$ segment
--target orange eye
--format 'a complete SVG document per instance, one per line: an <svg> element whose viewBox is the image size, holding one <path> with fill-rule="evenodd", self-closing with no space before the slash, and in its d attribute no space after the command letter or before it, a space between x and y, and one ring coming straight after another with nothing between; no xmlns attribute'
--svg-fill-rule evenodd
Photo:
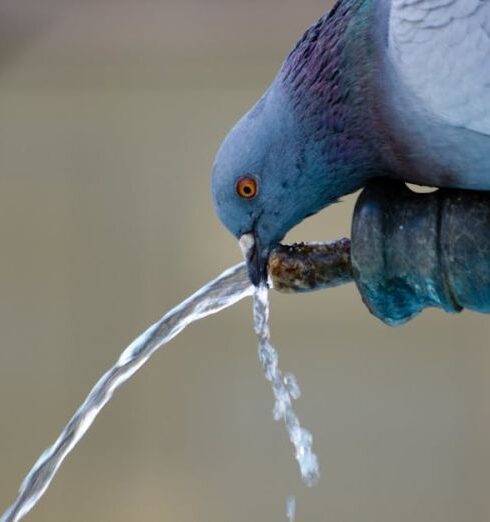
<svg viewBox="0 0 490 522"><path fill-rule="evenodd" d="M258 191L257 183L255 179L251 177L247 176L242 178L238 180L236 187L236 191L238 195L242 198L247 199L253 199L256 195Z"/></svg>

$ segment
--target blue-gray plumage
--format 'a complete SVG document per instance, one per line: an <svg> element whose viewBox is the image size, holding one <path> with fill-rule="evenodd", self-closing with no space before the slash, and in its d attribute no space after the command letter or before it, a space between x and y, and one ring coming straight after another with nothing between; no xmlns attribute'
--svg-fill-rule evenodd
<svg viewBox="0 0 490 522"><path fill-rule="evenodd" d="M245 245L252 280L256 285L265 278L268 253L290 228L342 196L360 188L372 177L390 177L424 185L490 190L490 0L339 0L333 9L309 29L287 58L273 82L260 101L234 127L222 144L214 165L212 188L216 211L224 224Z"/></svg>

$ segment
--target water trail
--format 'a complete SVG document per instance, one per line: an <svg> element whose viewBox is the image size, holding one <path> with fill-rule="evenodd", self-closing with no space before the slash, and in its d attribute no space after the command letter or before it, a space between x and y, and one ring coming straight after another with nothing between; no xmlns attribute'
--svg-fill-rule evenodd
<svg viewBox="0 0 490 522"><path fill-rule="evenodd" d="M47 489L64 459L74 448L90 427L99 413L111 398L114 392L132 376L151 356L157 349L172 339L191 323L231 306L245 297L252 295L253 291L244 262L243 262L228 270L172 310L131 343L121 355L115 365L106 372L92 389L84 402L75 413L53 445L44 451L23 482L16 500L2 516L0 522L14 522L19 520L33 508Z"/></svg>
<svg viewBox="0 0 490 522"><path fill-rule="evenodd" d="M312 450L312 436L309 431L301 427L299 420L293 409L292 401L300 396L299 387L295 378L292 374L283 375L278 365L278 354L270 340L268 288L264 285L255 289L253 302L254 312L254 324L256 333L259 337L258 354L267 379L271 382L275 399L274 412L274 417L277 421L283 419L287 429L290 440L296 449L296 458L299 465L302 478L306 485L311 486L316 484L320 476L317 456Z"/></svg>

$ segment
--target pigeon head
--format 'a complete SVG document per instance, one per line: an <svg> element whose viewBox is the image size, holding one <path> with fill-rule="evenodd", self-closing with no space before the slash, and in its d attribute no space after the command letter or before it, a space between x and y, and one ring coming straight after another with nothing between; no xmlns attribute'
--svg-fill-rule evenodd
<svg viewBox="0 0 490 522"><path fill-rule="evenodd" d="M251 280L256 286L267 278L267 263L269 252L293 226L345 195L359 189L370 177L383 175L386 170L381 152L391 140L385 139L380 110L371 110L379 90L373 80L372 53L364 43L370 26L362 15L362 6L369 3L362 0L342 0L307 31L289 55L265 95L234 127L224 141L217 155L214 167L212 186L215 209L222 222L240 242L248 263Z"/></svg>
<svg viewBox="0 0 490 522"><path fill-rule="evenodd" d="M267 263L269 252L292 227L324 206L322 191L303 176L302 171L306 168L304 139L293 117L287 110L276 88L268 91L255 107L240 120L227 136L218 152L213 169L212 190L215 208L220 220L238 240L248 263L250 277L255 286L265 281L267 276Z"/></svg>

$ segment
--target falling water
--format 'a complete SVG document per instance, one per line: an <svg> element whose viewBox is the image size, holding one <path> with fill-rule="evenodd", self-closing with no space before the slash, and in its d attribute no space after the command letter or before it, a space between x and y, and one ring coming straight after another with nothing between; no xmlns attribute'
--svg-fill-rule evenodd
<svg viewBox="0 0 490 522"><path fill-rule="evenodd" d="M252 295L253 289L250 283L245 265L241 263L225 272L168 313L131 343L121 355L115 365L106 372L92 389L84 402L75 413L53 445L44 451L22 483L17 499L1 517L0 522L14 522L19 520L31 510L46 491L64 459L74 448L90 427L99 413L119 387L132 377L135 372L143 366L155 351L181 332L184 328L193 322L231 306L245 297Z"/></svg>
<svg viewBox="0 0 490 522"><path fill-rule="evenodd" d="M319 478L319 469L317 456L312 450L312 436L309 431L301 427L299 420L293 409L292 402L300 397L300 390L295 377L291 374L283 375L278 365L278 354L270 340L268 288L263 285L254 290L254 324L256 333L259 337L258 354L265 373L266 379L271 382L275 399L274 412L274 418L278 421L283 419L291 441L295 448L298 463L303 481L309 486L315 485Z"/></svg>
<svg viewBox="0 0 490 522"><path fill-rule="evenodd" d="M65 427L55 442L43 452L22 483L17 499L0 518L0 522L16 522L26 515L36 504L46 491L64 460L85 434L103 408L111 399L115 391L127 381L144 365L157 349L167 343L191 323L229 307L248 296L254 295L255 329L259 338L259 357L267 378L271 382L275 398L274 416L276 420L283 419L296 452L296 456L304 482L309 485L315 484L319 477L317 457L311 450L312 438L310 433L301 427L298 419L292 408L292 401L301 395L295 377L290 374L283 375L278 366L277 352L270 343L268 291L265 286L255 290L250 283L245 262L228 270L169 312L132 342L124 351L114 365L99 380ZM294 520L295 500L288 502L288 517L290 521Z"/></svg>

